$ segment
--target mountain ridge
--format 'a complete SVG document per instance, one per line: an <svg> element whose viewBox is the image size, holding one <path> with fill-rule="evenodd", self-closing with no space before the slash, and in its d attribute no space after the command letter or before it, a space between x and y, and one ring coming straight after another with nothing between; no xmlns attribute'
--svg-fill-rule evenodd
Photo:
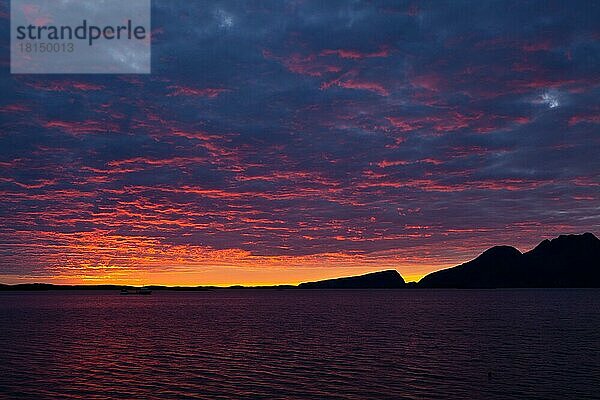
<svg viewBox="0 0 600 400"><path fill-rule="evenodd" d="M544 240L531 250L523 253L511 246L496 246L487 250L476 258L460 265L428 274L419 281L418 286L429 288L483 288L536 287L600 287L600 240L593 234L588 232L580 235L561 235L556 238ZM485 256L489 251L500 247L515 250L491 257Z"/></svg>

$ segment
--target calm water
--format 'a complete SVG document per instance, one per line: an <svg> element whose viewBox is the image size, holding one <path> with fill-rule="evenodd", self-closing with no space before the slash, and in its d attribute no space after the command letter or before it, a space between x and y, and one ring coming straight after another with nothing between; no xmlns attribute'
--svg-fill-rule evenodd
<svg viewBox="0 0 600 400"><path fill-rule="evenodd" d="M197 398L214 399L237 398L324 399L575 399L600 398L600 290L516 290L476 291L412 290L346 291L227 291L190 293L156 292L149 296L124 296L111 292L0 293L0 398L55 398L78 399L123 398Z"/></svg>

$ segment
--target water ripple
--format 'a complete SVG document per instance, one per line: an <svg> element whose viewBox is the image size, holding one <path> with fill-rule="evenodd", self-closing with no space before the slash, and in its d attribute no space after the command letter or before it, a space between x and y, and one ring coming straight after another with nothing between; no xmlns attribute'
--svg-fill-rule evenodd
<svg viewBox="0 0 600 400"><path fill-rule="evenodd" d="M188 293L157 292L150 296L123 296L109 292L0 293L0 398L36 399L43 398L80 399L141 398L182 399L492 399L593 399L600 393L600 292L596 290L519 290L471 291L447 290L305 291L218 291Z"/></svg>

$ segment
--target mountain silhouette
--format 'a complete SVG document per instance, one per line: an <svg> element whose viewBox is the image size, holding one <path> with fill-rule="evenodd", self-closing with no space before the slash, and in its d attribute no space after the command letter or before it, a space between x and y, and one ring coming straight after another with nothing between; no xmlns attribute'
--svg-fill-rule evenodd
<svg viewBox="0 0 600 400"><path fill-rule="evenodd" d="M420 280L419 285L421 287L468 288L507 287L515 286L514 279L519 267L518 267L522 253L514 247L508 246L496 246L487 250L475 259L455 267L431 273Z"/></svg>
<svg viewBox="0 0 600 400"><path fill-rule="evenodd" d="M401 288L406 285L404 280L396 270L385 270L381 271L357 276L338 278L312 282L302 283L297 287L304 289L357 289L388 288Z"/></svg>
<svg viewBox="0 0 600 400"><path fill-rule="evenodd" d="M427 288L498 288L523 287L600 287L600 240L590 232L580 235L563 235L551 240L544 240L532 250L523 254L513 247L507 246L497 246L489 249L473 260L455 267L431 273L421 279L417 286Z"/></svg>

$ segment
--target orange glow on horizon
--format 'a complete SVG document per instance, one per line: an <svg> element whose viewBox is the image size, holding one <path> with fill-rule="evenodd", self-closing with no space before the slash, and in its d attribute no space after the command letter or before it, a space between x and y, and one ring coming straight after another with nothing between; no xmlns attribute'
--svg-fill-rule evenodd
<svg viewBox="0 0 600 400"><path fill-rule="evenodd" d="M91 231L70 233L47 231L32 232L24 231L19 232L19 243L0 244L11 249L11 253L2 260L2 266L27 265L28 269L22 273L10 272L9 268L0 269L0 283L10 284L23 283L147 285L176 286L230 286L234 285L253 286L288 284L295 285L303 282L357 275L395 268L407 282L417 281L431 272L457 265L474 258L491 245L475 235L469 240L460 239L460 232L448 231L443 241L431 244L420 242L401 248L367 253L349 249L322 253L294 255L259 255L243 249L235 248L218 249L197 244L180 244L167 242L161 237L122 235L110 230L96 229ZM400 240L408 242L419 239L411 237L382 236L379 240ZM428 226L407 226L409 230L429 230Z"/></svg>
<svg viewBox="0 0 600 400"><path fill-rule="evenodd" d="M196 268L188 266L175 268L171 271L165 270L156 271L124 268L113 266L87 266L77 273L49 276L38 275L32 276L0 275L0 282L6 284L33 283L47 283L65 285L92 285L107 284L140 286L145 285L170 286L210 286L225 287L238 285L249 286L296 285L304 282L358 275L389 269L396 269L402 276L406 282L417 281L426 274L416 274L409 268L395 268L391 266L376 267L372 266L318 267L256 267L252 268L220 267L210 267L204 266Z"/></svg>
<svg viewBox="0 0 600 400"><path fill-rule="evenodd" d="M304 255L255 255L243 249L216 249L205 246L185 244L166 244L158 238L119 235L102 229L86 232L65 233L55 232L20 232L24 244L10 244L16 258L3 260L16 266L24 258L35 261L30 272L21 274L0 273L0 282L8 284L23 283L88 284L156 285L173 286L229 286L236 285L253 286L287 284L356 275L388 269L397 269L406 281L415 281L432 271L455 264L453 260L430 256L425 249L411 249L407 251L387 251L370 253L346 252L342 251Z"/></svg>

